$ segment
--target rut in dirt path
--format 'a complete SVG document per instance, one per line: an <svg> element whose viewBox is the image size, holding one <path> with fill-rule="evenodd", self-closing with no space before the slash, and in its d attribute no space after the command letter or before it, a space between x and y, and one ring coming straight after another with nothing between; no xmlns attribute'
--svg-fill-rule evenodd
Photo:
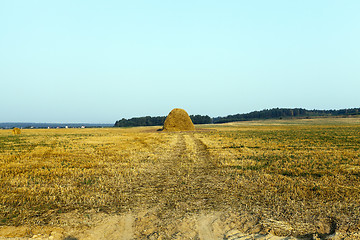
<svg viewBox="0 0 360 240"><path fill-rule="evenodd" d="M153 170L146 171L144 174L138 176L136 183L134 184L131 192L142 206L147 205L151 207L155 206L164 208L190 211L191 210L199 210L204 207L206 202L210 198L215 196L208 190L219 183L215 178L216 174L212 174L216 169L214 162L202 141L195 137L193 133L173 133L176 138L176 143L170 152L161 157Z"/></svg>
<svg viewBox="0 0 360 240"><path fill-rule="evenodd" d="M215 163L208 151L206 145L191 132L184 133L174 133L173 137L176 138L176 142L170 150L168 154L164 154L159 160L157 166L155 166L156 171L150 171L145 175L139 177L140 184L139 188L133 190L140 198L142 210L138 215L137 219L134 224L134 228L138 234L137 238L152 238L157 239L160 235L168 239L176 238L185 239L193 238L186 235L186 232L197 235L199 239L214 239L210 223L205 218L193 219L183 222L184 218L202 213L204 211L210 211L219 206L219 201L218 197L222 191L222 182L217 177L217 168Z"/></svg>

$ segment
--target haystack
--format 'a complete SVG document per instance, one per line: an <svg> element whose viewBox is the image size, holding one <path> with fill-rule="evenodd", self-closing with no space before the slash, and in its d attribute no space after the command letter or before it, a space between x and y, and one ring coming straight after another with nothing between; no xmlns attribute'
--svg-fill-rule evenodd
<svg viewBox="0 0 360 240"><path fill-rule="evenodd" d="M188 114L185 110L177 108L175 108L170 112L165 120L163 128L163 130L168 131L191 131L195 130L194 124L192 122Z"/></svg>
<svg viewBox="0 0 360 240"><path fill-rule="evenodd" d="M15 127L15 129L14 127L12 131L14 135L21 134L21 130L19 128Z"/></svg>

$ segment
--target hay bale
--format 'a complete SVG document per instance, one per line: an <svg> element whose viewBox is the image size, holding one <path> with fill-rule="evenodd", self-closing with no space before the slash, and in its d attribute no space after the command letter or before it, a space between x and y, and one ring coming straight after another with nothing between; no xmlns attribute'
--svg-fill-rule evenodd
<svg viewBox="0 0 360 240"><path fill-rule="evenodd" d="M194 124L192 122L188 114L185 110L177 108L175 108L170 112L165 120L163 128L163 130L168 131L191 131L195 130Z"/></svg>
<svg viewBox="0 0 360 240"><path fill-rule="evenodd" d="M15 129L14 127L12 131L14 135L21 134L21 130L20 129L15 127Z"/></svg>

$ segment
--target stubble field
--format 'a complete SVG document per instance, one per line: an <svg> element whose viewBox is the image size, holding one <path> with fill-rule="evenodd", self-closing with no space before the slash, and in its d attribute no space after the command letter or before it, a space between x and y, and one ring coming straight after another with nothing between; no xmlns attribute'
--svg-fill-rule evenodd
<svg viewBox="0 0 360 240"><path fill-rule="evenodd" d="M243 239L250 237L290 236L307 239L358 239L360 230L360 118L337 119L327 119L259 121L218 125L197 126L196 131L186 132L157 132L158 127L91 129L24 129L20 135L12 135L11 130L0 130L0 238L87 239Z"/></svg>

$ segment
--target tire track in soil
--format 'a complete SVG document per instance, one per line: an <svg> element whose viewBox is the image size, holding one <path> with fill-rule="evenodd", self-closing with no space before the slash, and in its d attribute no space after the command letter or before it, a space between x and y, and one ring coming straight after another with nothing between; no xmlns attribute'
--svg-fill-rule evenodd
<svg viewBox="0 0 360 240"><path fill-rule="evenodd" d="M217 194L221 192L221 187L213 187L219 184L219 179L215 179L217 174L212 174L216 169L214 162L209 153L205 144L200 140L194 136L192 132L173 133L177 139L176 143L171 150L171 154L162 157L159 161L156 172L149 172L147 177L141 175L142 187L138 191L138 196L142 196L143 200L142 208L146 208L136 217L135 226L136 237L140 239L155 239L162 237L167 239L174 238L186 239L196 237L202 239L206 239L213 234L206 220L196 217L185 220L193 225L184 230L181 224L188 215L200 214L203 210L210 211L218 204ZM186 235L183 231L187 231Z"/></svg>
<svg viewBox="0 0 360 240"><path fill-rule="evenodd" d="M191 133L176 133L177 142L171 150L171 154L164 154L154 168L156 169L150 169L139 176L131 191L132 194L138 197L138 203L145 204L152 203L170 205L174 204L174 200L186 200L182 198L185 193L189 194L186 199L193 197L194 193L190 194L190 190L196 193L204 193L203 191L207 184L211 175L210 172L214 169L214 165L207 150L205 145Z"/></svg>

